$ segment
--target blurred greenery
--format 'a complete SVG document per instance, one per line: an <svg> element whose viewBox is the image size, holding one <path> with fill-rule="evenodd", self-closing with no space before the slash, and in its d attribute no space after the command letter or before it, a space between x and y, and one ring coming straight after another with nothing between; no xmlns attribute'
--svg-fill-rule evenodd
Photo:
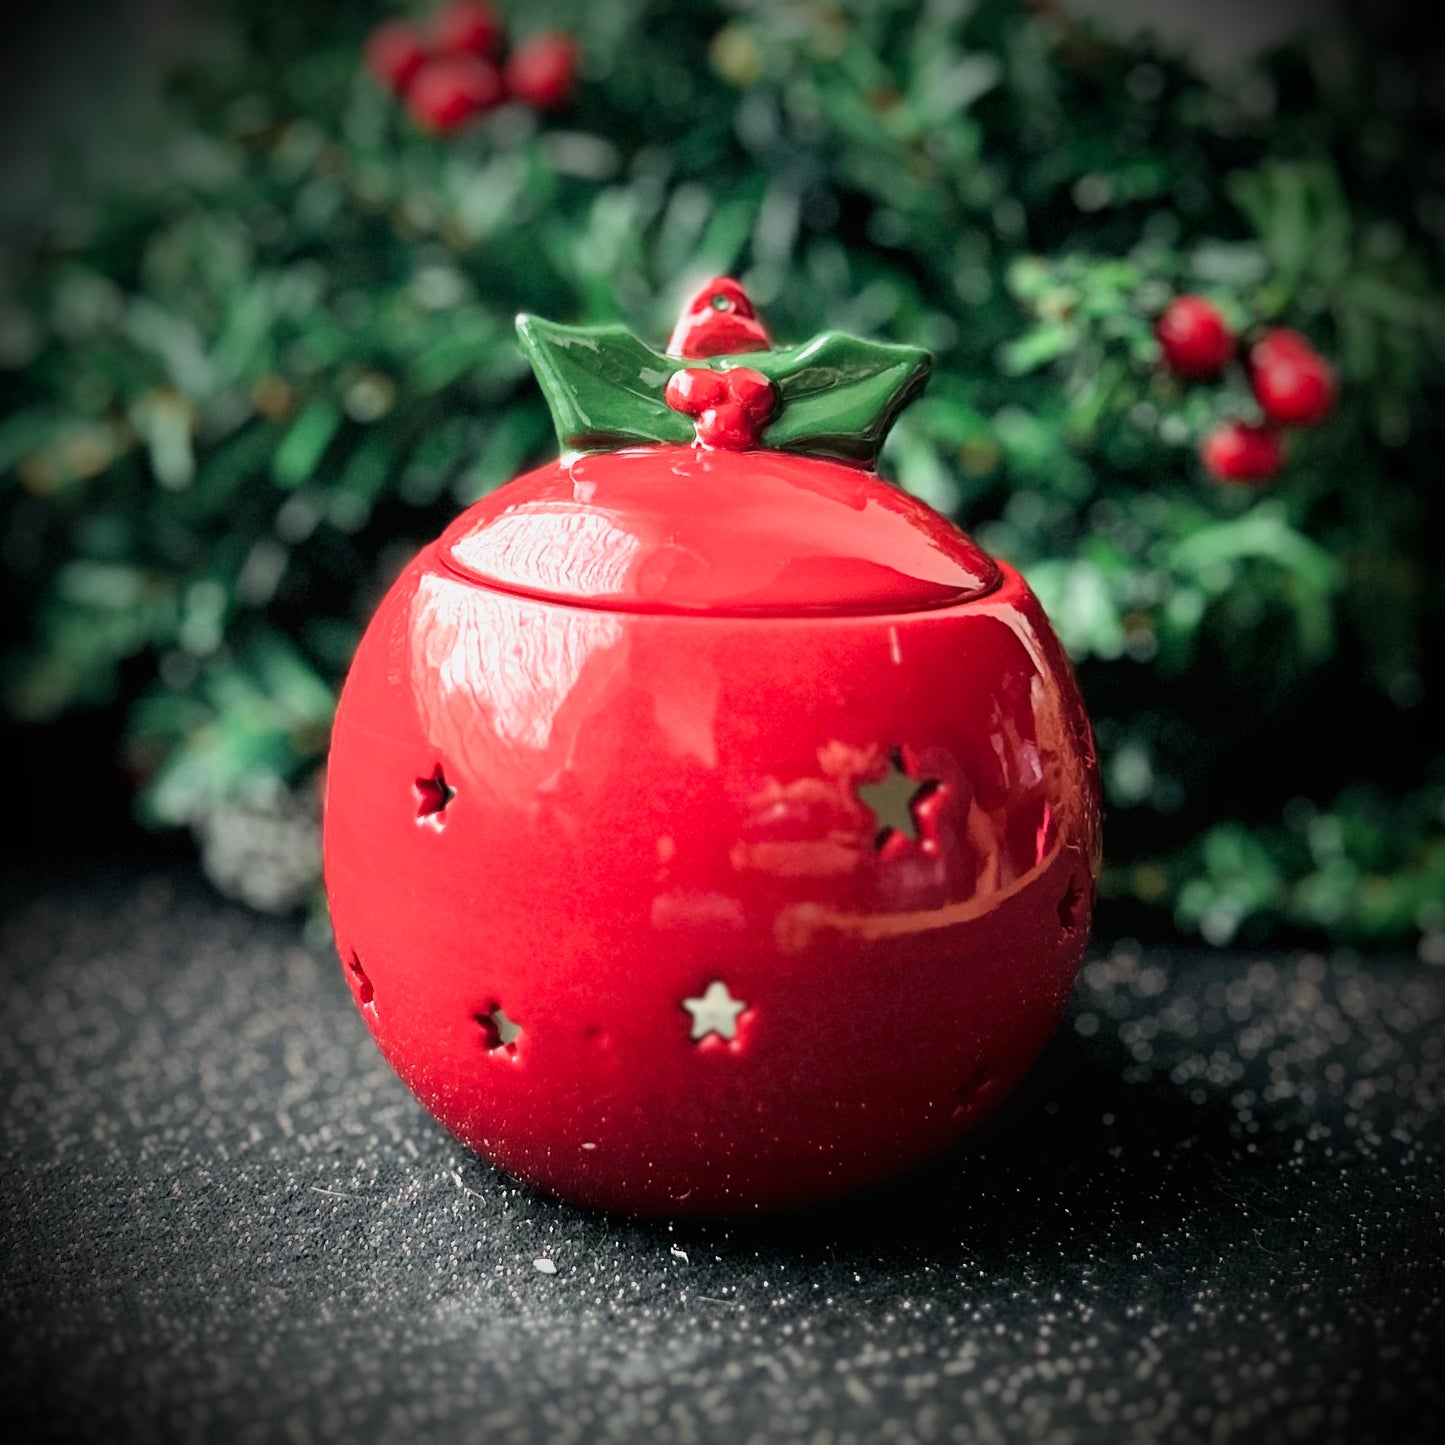
<svg viewBox="0 0 1445 1445"><path fill-rule="evenodd" d="M1445 391L1445 150L1430 60L1384 32L1390 6L1361 8L1354 33L1278 52L1233 77L1208 79L1144 44L1116 44L1046 4L978 3L528 3L517 25L564 24L583 43L584 78L576 107L548 121L509 106L447 141L419 134L357 67L366 28L392 8L238 2L232 52L176 77L147 184L78 192L4 265L0 293L0 543L14 643L3 661L7 712L31 724L110 704L129 719L121 747L148 822L194 828L217 880L264 906L288 906L315 887L315 784L339 678L388 577L459 508L550 452L550 426L511 331L519 309L574 323L619 320L660 342L688 283L720 271L740 275L785 342L831 326L931 347L938 370L885 449L884 469L1025 569L1076 660L1097 728L1108 801L1106 899L1128 926L1167 919L1216 943L1297 929L1340 939L1409 940L1445 959L1445 730L1442 726L1442 395ZM1152 321L1170 295L1205 293L1242 333L1273 322L1301 328L1340 367L1343 401L1323 427L1292 437L1286 474L1264 491L1212 485L1195 459L1197 440L1221 417L1255 415L1242 373L1186 388L1159 367Z"/></svg>

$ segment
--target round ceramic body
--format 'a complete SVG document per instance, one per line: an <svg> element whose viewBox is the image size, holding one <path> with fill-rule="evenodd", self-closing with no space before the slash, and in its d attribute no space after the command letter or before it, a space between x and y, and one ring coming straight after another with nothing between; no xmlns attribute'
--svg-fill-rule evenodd
<svg viewBox="0 0 1445 1445"><path fill-rule="evenodd" d="M658 448L553 464L480 502L401 574L366 633L341 698L329 766L325 860L337 942L362 1014L385 1055L425 1105L464 1142L520 1179L594 1206L654 1213L718 1213L798 1205L881 1178L947 1146L980 1119L1026 1072L1057 1022L1086 940L1098 855L1098 790L1089 727L1063 651L1028 587L928 509L858 469L800 457ZM636 499L667 481L666 517ZM860 563L860 534L883 555Z"/></svg>

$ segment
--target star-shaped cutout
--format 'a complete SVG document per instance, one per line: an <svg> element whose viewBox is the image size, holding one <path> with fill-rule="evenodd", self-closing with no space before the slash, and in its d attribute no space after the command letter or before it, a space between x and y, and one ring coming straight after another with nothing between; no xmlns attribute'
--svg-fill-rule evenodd
<svg viewBox="0 0 1445 1445"><path fill-rule="evenodd" d="M457 791L446 782L441 764L437 763L431 776L415 779L415 791L418 802L417 820L430 820L439 827L444 813Z"/></svg>
<svg viewBox="0 0 1445 1445"><path fill-rule="evenodd" d="M932 780L920 781L908 775L900 752L895 749L889 755L887 771L882 779L875 782L857 784L856 791L859 801L874 814L877 825L877 841L880 846L890 834L897 833L918 843L919 835L915 806L937 786Z"/></svg>
<svg viewBox="0 0 1445 1445"><path fill-rule="evenodd" d="M700 998L684 999L683 1006L692 1017L691 1040L699 1041L714 1033L728 1041L736 1038L738 1017L747 1007L746 1003L731 996L726 984L721 981L713 981Z"/></svg>
<svg viewBox="0 0 1445 1445"><path fill-rule="evenodd" d="M510 1047L522 1033L521 1027L509 1018L499 1004L491 1009L476 1015L476 1021L482 1027L488 1052L493 1052L498 1049Z"/></svg>

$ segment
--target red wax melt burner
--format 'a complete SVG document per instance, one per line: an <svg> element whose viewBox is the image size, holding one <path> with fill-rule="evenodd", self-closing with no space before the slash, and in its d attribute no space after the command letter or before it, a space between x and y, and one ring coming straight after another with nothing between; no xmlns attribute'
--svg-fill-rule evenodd
<svg viewBox="0 0 1445 1445"><path fill-rule="evenodd" d="M775 349L737 283L715 281L692 302L664 356L618 328L570 329L523 316L518 332L553 411L564 455L477 502L401 574L365 635L340 701L325 806L327 880L339 950L363 1017L386 1056L428 1109L467 1144L518 1178L589 1205L652 1213L725 1213L798 1205L877 1180L949 1146L1024 1075L1055 1025L1084 949L1099 855L1099 790L1088 722L1063 651L1026 583L937 513L878 478L873 468L886 429L927 378L927 353L828 333L801 348Z"/></svg>

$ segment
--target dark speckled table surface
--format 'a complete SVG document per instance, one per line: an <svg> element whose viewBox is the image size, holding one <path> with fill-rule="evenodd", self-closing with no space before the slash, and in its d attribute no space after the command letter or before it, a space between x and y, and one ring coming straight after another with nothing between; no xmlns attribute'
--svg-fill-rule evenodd
<svg viewBox="0 0 1445 1445"><path fill-rule="evenodd" d="M204 1441L775 1441L1432 1441L1445 1437L1445 1126L1445 970L1410 959L1094 950L1063 1027L1030 1080L972 1140L928 1169L841 1206L771 1222L665 1226L588 1215L510 1184L461 1150L425 1116L370 1045L333 959L288 926L221 903L184 868L140 864L10 875L0 929L4 1179L0 1186L0 1400L25 1437Z"/></svg>

